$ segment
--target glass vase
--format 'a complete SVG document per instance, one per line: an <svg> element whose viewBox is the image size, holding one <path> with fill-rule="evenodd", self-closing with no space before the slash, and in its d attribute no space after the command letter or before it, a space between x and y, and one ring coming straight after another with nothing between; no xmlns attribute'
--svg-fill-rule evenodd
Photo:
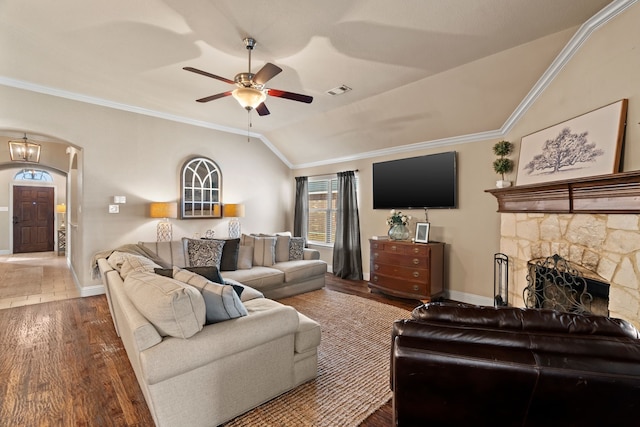
<svg viewBox="0 0 640 427"><path fill-rule="evenodd" d="M408 240L410 235L408 228L403 224L395 224L391 226L388 232L388 235L391 240Z"/></svg>

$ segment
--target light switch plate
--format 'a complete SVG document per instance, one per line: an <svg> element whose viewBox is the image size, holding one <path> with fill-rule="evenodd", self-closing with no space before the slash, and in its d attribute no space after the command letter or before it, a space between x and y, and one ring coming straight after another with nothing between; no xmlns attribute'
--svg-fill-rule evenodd
<svg viewBox="0 0 640 427"><path fill-rule="evenodd" d="M119 205L115 204L110 204L109 207L109 213L119 213Z"/></svg>
<svg viewBox="0 0 640 427"><path fill-rule="evenodd" d="M120 204L125 204L126 202L126 196L114 196L113 199L113 203Z"/></svg>

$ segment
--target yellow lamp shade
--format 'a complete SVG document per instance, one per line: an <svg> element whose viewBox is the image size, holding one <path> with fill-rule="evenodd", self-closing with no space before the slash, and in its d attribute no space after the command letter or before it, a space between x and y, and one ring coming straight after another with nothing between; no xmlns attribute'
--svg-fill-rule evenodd
<svg viewBox="0 0 640 427"><path fill-rule="evenodd" d="M154 202L150 204L150 217L155 218L177 218L177 203L173 202Z"/></svg>
<svg viewBox="0 0 640 427"><path fill-rule="evenodd" d="M63 203L56 205L56 212L59 213L66 213L66 205Z"/></svg>
<svg viewBox="0 0 640 427"><path fill-rule="evenodd" d="M223 213L225 217L244 217L245 213L245 208L243 204L225 204L223 208Z"/></svg>

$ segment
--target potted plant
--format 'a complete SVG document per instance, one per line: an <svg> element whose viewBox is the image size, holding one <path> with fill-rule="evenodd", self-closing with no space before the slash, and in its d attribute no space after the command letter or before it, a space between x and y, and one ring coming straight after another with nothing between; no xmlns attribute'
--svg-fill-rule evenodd
<svg viewBox="0 0 640 427"><path fill-rule="evenodd" d="M511 186L511 182L506 180L505 179L505 173L510 173L513 169L514 164L512 160L506 157L513 152L513 144L505 140L503 140L496 143L493 147L494 154L500 157L493 162L493 167L495 172L501 175L502 179L495 182L498 188L503 188Z"/></svg>

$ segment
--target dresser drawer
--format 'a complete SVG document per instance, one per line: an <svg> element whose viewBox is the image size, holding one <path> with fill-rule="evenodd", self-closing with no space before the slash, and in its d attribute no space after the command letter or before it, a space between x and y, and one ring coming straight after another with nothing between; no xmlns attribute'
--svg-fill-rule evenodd
<svg viewBox="0 0 640 427"><path fill-rule="evenodd" d="M381 241L377 241L371 245L371 250L375 249L381 251L406 255L426 256L429 252L429 247L425 245L406 243L408 242Z"/></svg>
<svg viewBox="0 0 640 427"><path fill-rule="evenodd" d="M411 295L418 297L425 297L429 296L426 283L415 282L394 277L390 277L380 274L374 273L371 278L370 283L375 286L379 286L379 287L398 294Z"/></svg>
<svg viewBox="0 0 640 427"><path fill-rule="evenodd" d="M371 262L374 263L398 265L399 266L427 269L429 266L429 257L424 255L407 255L374 250L371 254Z"/></svg>
<svg viewBox="0 0 640 427"><path fill-rule="evenodd" d="M404 279L418 281L426 283L429 279L429 270L420 268L402 267L397 265L376 263L374 262L372 266L372 273L377 274L381 274L386 276Z"/></svg>

